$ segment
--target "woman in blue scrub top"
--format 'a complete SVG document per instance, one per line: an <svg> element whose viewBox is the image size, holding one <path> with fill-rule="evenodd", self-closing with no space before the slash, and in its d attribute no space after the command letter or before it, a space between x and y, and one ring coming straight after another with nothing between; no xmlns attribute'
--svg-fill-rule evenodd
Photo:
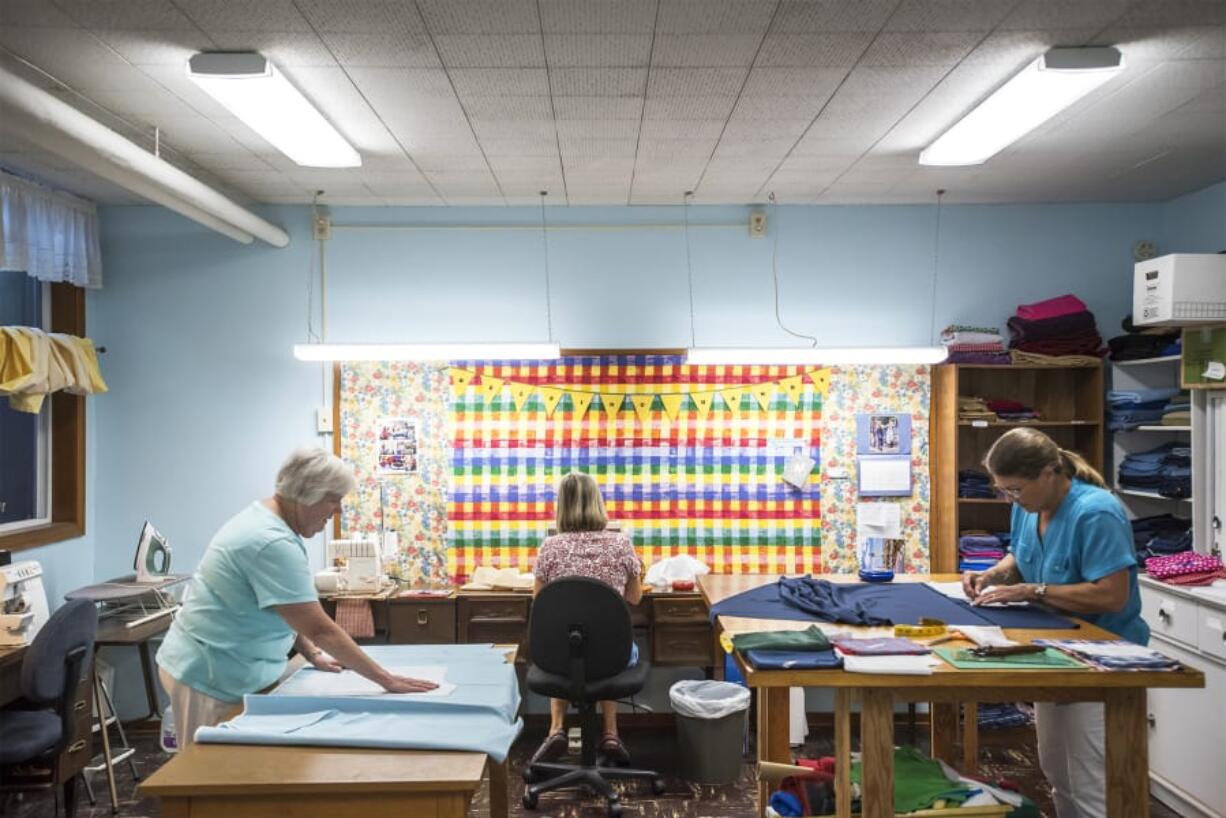
<svg viewBox="0 0 1226 818"><path fill-rule="evenodd" d="M274 495L251 504L226 522L211 540L192 578L190 589L157 654L160 680L170 698L179 748L192 743L197 727L217 725L243 696L271 686L284 672L291 647L303 655L318 669L335 673L347 667L393 693L425 692L437 684L391 673L372 660L324 611L318 599L304 540L321 532L330 518L340 510L342 498L357 486L350 466L322 449L299 449L289 456L278 473Z"/></svg>
<svg viewBox="0 0 1226 818"><path fill-rule="evenodd" d="M1077 616L1135 643L1147 644L1150 630L1142 618L1134 544L1130 524L1122 507L1098 473L1079 455L1059 447L1049 436L1034 428L1016 428L1001 436L983 459L998 491L1013 501L1010 553L988 571L964 573L963 588L977 605L1020 601L1045 604ZM1036 703L1036 721L1040 764L1052 789L1058 818L1105 818L1104 712L1102 703Z"/></svg>

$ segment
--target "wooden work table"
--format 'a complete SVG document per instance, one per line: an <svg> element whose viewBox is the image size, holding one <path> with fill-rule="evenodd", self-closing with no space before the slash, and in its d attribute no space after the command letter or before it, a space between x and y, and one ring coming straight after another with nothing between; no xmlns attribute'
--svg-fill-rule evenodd
<svg viewBox="0 0 1226 818"><path fill-rule="evenodd" d="M957 731L959 703L966 705L963 772L973 774L977 743L975 709L978 702L1010 701L1101 702L1105 704L1108 815L1112 818L1146 818L1149 814L1146 697L1147 688L1204 688L1204 675L1188 666L1181 672L1118 672L1043 670L958 670L943 663L930 675L857 674L839 670L791 670L757 671L737 653L736 660L750 688L758 689L757 745L759 761L788 762L789 687L826 687L835 690L836 799L839 818L850 817L851 700L861 703L862 818L893 818L894 703L930 701L933 755L953 763L952 743ZM708 605L779 579L772 575L707 575L699 579L699 587ZM1044 638L1112 639L1117 637L1082 620L1078 630L1005 630L1010 639L1025 643ZM806 628L811 622L719 617L716 626L731 633ZM957 581L958 575L901 575L896 581ZM890 630L839 625L837 629L879 635ZM855 575L820 576L833 582L859 582Z"/></svg>

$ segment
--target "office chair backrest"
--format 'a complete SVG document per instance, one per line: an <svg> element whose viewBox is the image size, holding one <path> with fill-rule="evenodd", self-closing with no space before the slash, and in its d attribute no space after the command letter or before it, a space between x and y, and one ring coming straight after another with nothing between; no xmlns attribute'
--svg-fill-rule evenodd
<svg viewBox="0 0 1226 818"><path fill-rule="evenodd" d="M95 603L88 600L76 600L67 602L52 614L28 648L21 669L21 686L23 697L37 704L46 705L60 702L64 696L71 696L93 649L97 628L98 617Z"/></svg>
<svg viewBox="0 0 1226 818"><path fill-rule="evenodd" d="M552 581L539 592L533 604L529 629L529 650L532 664L549 673L566 676L571 672L571 632L581 633L585 676L589 681L611 677L626 669L630 659L633 631L629 608L623 598L614 588L598 580L581 577L567 577Z"/></svg>

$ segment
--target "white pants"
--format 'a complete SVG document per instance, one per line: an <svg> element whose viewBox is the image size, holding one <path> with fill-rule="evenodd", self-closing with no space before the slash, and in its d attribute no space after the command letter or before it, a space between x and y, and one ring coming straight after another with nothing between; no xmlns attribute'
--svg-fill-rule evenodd
<svg viewBox="0 0 1226 818"><path fill-rule="evenodd" d="M203 726L213 726L221 722L227 713L236 708L236 704L225 702L202 693L178 681L159 666L158 671L159 679L169 698L173 711L177 748L182 750L192 743L197 728Z"/></svg>
<svg viewBox="0 0 1226 818"><path fill-rule="evenodd" d="M1106 792L1105 727L1104 706L1100 703L1035 703L1039 763L1053 791L1053 801L1058 818L1106 818L1105 796Z"/></svg>

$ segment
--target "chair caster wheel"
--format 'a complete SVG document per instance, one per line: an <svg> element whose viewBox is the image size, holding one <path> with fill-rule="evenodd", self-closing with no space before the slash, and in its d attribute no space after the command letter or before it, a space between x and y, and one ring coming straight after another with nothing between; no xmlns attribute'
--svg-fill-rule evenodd
<svg viewBox="0 0 1226 818"><path fill-rule="evenodd" d="M610 801L607 806L607 814L609 818L620 818L623 813L623 807L621 803L616 801Z"/></svg>
<svg viewBox="0 0 1226 818"><path fill-rule="evenodd" d="M660 795L664 793L666 789L666 783L664 779L658 777L651 780L651 790L653 794Z"/></svg>
<svg viewBox="0 0 1226 818"><path fill-rule="evenodd" d="M522 797L522 803L525 809L532 810L536 809L538 801L538 795L526 789Z"/></svg>

